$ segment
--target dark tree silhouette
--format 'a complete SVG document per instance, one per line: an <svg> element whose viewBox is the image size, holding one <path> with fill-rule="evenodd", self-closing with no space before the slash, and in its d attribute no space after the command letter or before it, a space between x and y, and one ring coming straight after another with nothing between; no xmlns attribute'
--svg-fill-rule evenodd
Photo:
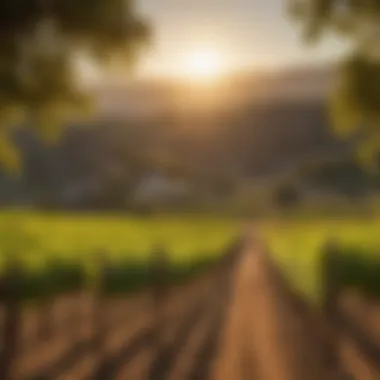
<svg viewBox="0 0 380 380"><path fill-rule="evenodd" d="M16 167L18 162L17 151L10 141L10 127L22 120L32 121L30 125L44 137L50 140L57 137L64 117L82 109L87 103L87 95L80 90L75 72L75 59L80 55L103 67L130 63L136 55L143 41L147 41L149 33L146 23L136 15L133 0L2 0L0 6L0 161L5 161L12 167Z"/></svg>

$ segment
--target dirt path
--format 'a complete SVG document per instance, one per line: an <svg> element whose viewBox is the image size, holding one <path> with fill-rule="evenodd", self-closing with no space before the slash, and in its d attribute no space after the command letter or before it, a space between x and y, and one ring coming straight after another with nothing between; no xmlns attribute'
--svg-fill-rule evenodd
<svg viewBox="0 0 380 380"><path fill-rule="evenodd" d="M326 355L327 345L316 335L316 329L308 331L308 320L296 310L293 303L286 297L277 280L265 255L253 246L250 252L246 252L235 274L235 285L233 295L233 301L228 323L225 330L219 363L216 367L213 379L230 379L243 380L247 379L266 380L308 380L332 379L332 369L328 364Z"/></svg>
<svg viewBox="0 0 380 380"><path fill-rule="evenodd" d="M212 380L226 380L230 379L243 380L251 379L260 380L380 380L380 348L378 336L379 320L371 327L368 319L363 323L346 318L346 313L334 321L327 321L321 313L313 309L291 289L288 283L262 247L252 245L250 250L245 252L234 274L234 286L231 306L224 331L218 359L215 364ZM373 314L378 317L380 312L376 309ZM369 317L367 308L364 313Z"/></svg>

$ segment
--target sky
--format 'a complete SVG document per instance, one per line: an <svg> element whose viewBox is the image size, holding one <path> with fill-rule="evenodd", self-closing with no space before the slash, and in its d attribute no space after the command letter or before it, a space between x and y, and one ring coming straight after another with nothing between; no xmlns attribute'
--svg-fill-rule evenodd
<svg viewBox="0 0 380 380"><path fill-rule="evenodd" d="M285 0L136 0L137 11L149 20L153 31L153 40L148 52L142 56L139 67L139 75L172 75L183 63L183 57L191 52L204 49L215 50L219 52L229 69L233 71L273 68L281 68L294 65L324 63L338 58L344 51L344 46L340 41L331 37L326 39L317 47L305 47L300 40L300 34L295 25L288 17L285 12Z"/></svg>

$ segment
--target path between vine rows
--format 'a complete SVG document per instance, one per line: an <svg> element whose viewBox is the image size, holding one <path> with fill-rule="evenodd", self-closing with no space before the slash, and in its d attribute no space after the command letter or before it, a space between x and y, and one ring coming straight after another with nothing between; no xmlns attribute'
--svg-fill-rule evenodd
<svg viewBox="0 0 380 380"><path fill-rule="evenodd" d="M119 325L109 342L110 352L107 362L105 379L158 380L341 380L349 379L364 380L380 380L380 361L368 356L352 337L346 335L326 321L321 313L313 309L297 294L293 292L265 249L257 244L250 244L249 248L235 250L225 257L217 268L188 286L174 291L165 308L160 326L161 336L159 344L152 344L153 332L149 310L141 307L141 312L135 312L134 322ZM88 369L96 365L89 356L87 361L81 361L75 366L70 366L64 375L60 375L56 380L91 380ZM380 325L376 322L373 331Z"/></svg>

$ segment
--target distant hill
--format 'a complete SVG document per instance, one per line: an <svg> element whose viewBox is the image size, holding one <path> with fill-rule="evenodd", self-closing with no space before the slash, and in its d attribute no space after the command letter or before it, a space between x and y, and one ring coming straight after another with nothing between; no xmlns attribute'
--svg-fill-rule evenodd
<svg viewBox="0 0 380 380"><path fill-rule="evenodd" d="M301 67L278 72L240 73L232 75L216 85L216 90L210 89L211 94L214 90L219 96L223 94L225 102L239 106L243 104L254 102L288 102L323 101L330 92L334 81L335 71L330 67ZM108 85L104 85L95 89L96 99L99 106L99 115L106 114L107 116L111 114L124 118L144 116L147 112L151 114L160 112L174 106L178 100L189 92L189 88L195 92L194 88L185 83L167 79L157 79L153 80L136 80L130 83L124 83ZM200 92L205 91L201 87Z"/></svg>
<svg viewBox="0 0 380 380"><path fill-rule="evenodd" d="M94 88L98 105L97 114L87 123L72 123L61 142L55 147L45 147L29 133L20 130L18 136L26 161L26 170L21 181L23 194L42 193L53 198L69 189L82 192L112 188L113 195L134 187L141 178L158 169L165 161L192 178L200 188L202 184L214 178L227 177L255 179L287 171L305 161L319 156L340 157L350 156L350 146L338 140L330 131L326 110L326 101L334 81L334 69L321 68L299 68L277 73L244 73L232 76L213 88L203 88L166 80L145 81ZM0 198L16 194L14 181L2 186L8 190Z"/></svg>

